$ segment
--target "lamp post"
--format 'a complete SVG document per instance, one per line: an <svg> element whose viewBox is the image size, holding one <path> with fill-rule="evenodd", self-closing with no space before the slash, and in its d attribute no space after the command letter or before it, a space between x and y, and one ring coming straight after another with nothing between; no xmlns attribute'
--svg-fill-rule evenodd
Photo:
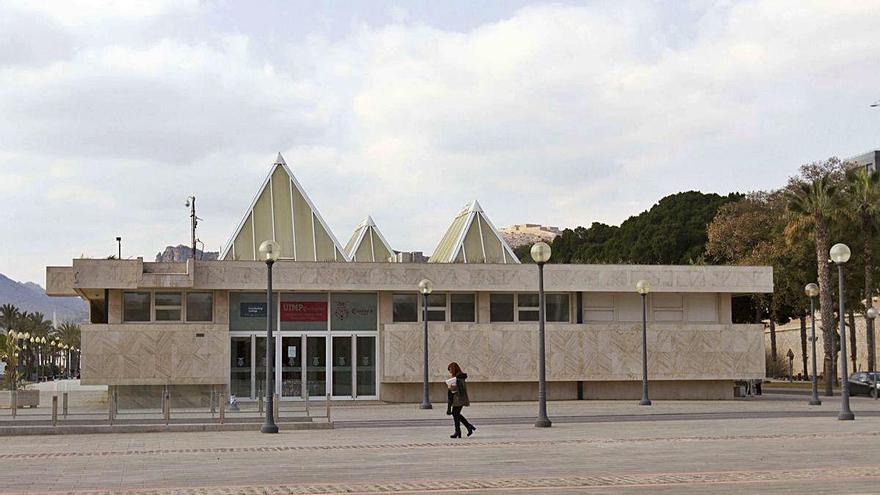
<svg viewBox="0 0 880 495"><path fill-rule="evenodd" d="M28 332L21 333L20 331L17 335L18 339L18 360L17 362L20 374L20 376L26 379L26 368L23 362L25 358L24 354L24 350L27 349L26 344L30 336Z"/></svg>
<svg viewBox="0 0 880 495"><path fill-rule="evenodd" d="M261 433L278 433L279 429L274 420L274 383L273 379L274 353L273 325L274 321L273 315L272 278L272 271L273 265L280 256L281 248L279 244L272 240L266 240L261 243L259 251L267 266L267 324L266 357L266 411L265 423L261 428ZM193 209L193 221L195 226L195 218ZM195 198L193 196L193 208Z"/></svg>
<svg viewBox="0 0 880 495"><path fill-rule="evenodd" d="M548 417L546 403L546 382L545 359L545 299L543 279L543 273L544 265L550 258L552 253L551 248L546 242L537 242L531 248L530 253L538 268L539 323L538 342L539 346L538 363L538 403L539 409L535 427L551 427L552 423Z"/></svg>
<svg viewBox="0 0 880 495"><path fill-rule="evenodd" d="M651 289L650 284L647 280L639 280L636 285L637 292L641 295L642 303L642 393L642 397L638 405L649 406L653 403L649 400L648 390L647 352L647 296Z"/></svg>
<svg viewBox="0 0 880 495"><path fill-rule="evenodd" d="M69 379L71 378L70 367L70 347L68 344L64 344L65 356L65 370L66 378Z"/></svg>
<svg viewBox="0 0 880 495"><path fill-rule="evenodd" d="M821 405L821 401L818 396L817 383L816 343L815 326L815 300L819 293L819 286L815 283L810 283L805 286L805 293L810 299L811 333L810 342L811 340L811 358L812 366L811 389L811 398L808 405L816 406Z"/></svg>
<svg viewBox="0 0 880 495"><path fill-rule="evenodd" d="M12 370L12 390L15 391L17 390L17 377L18 373L20 352L19 347L19 336L13 329L8 332L9 337L13 340L13 347L12 352L16 360L16 368Z"/></svg>
<svg viewBox="0 0 880 495"><path fill-rule="evenodd" d="M418 285L419 291L422 295L423 309L423 398L419 409L432 409L432 405L429 396L429 387L428 376L429 372L428 357L428 296L432 293L433 287L431 280L427 279L422 279Z"/></svg>
<svg viewBox="0 0 880 495"><path fill-rule="evenodd" d="M121 236L117 236L116 239L118 247L118 251L117 260L121 260L121 242L122 238Z"/></svg>
<svg viewBox="0 0 880 495"><path fill-rule="evenodd" d="M40 337L40 353L39 355L41 375L45 378L47 374L46 371L46 358L47 344L47 340L45 336Z"/></svg>
<svg viewBox="0 0 880 495"><path fill-rule="evenodd" d="M878 311L875 307L870 307L866 310L865 314L868 324L868 329L872 332L874 322L878 315ZM872 397L876 400L880 395L880 391L877 387L878 378L877 374L872 365L870 369L873 385L871 392ZM873 346L875 345L872 340L871 347L869 350L869 354L873 355L874 351ZM869 358L869 363L873 363L873 356Z"/></svg>
<svg viewBox="0 0 880 495"><path fill-rule="evenodd" d="M830 249L830 258L838 266L839 292L839 316L840 338L840 362L842 386L841 391L841 410L838 416L838 420L854 420L854 415L850 408L850 395L849 390L846 340L845 317L844 284L844 264L849 261L851 254L851 250L845 244L837 243Z"/></svg>

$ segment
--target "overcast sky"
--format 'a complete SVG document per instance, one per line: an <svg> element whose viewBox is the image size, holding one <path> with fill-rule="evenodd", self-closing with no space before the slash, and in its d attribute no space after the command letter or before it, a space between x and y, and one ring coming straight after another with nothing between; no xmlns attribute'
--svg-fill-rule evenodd
<svg viewBox="0 0 880 495"><path fill-rule="evenodd" d="M880 97L880 3L874 1L565 2L548 4L517 1L300 1L248 2L0 0L0 274L44 284L44 266L69 264L75 256L105 257L116 252L114 236L123 235L123 255L150 260L168 244L190 243L186 196L196 194L202 222L198 234L210 250L219 250L229 239L279 150L338 238L344 243L359 220L370 213L395 249L432 251L459 207L476 197L497 226L530 221L567 228L599 221L615 224L645 209L668 193L693 189L723 193L778 187L801 164L835 155L845 157L880 147L880 110L868 106Z"/></svg>

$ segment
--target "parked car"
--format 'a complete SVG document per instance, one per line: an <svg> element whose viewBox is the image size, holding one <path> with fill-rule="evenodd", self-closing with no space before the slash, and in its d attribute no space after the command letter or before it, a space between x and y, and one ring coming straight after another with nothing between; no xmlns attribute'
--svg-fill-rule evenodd
<svg viewBox="0 0 880 495"><path fill-rule="evenodd" d="M851 395L862 395L876 397L876 395L880 389L880 372L855 372L849 378L849 389Z"/></svg>

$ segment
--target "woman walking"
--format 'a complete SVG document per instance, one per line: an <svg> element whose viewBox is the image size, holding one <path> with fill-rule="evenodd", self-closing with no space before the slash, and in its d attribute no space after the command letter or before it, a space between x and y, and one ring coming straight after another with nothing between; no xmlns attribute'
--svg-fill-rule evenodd
<svg viewBox="0 0 880 495"><path fill-rule="evenodd" d="M451 378L446 381L448 389L447 414L453 416L455 431L449 438L461 438L461 425L463 424L467 430L467 436L470 437L476 429L461 413L462 408L470 406L466 383L467 374L463 373L457 362L451 362L447 368Z"/></svg>

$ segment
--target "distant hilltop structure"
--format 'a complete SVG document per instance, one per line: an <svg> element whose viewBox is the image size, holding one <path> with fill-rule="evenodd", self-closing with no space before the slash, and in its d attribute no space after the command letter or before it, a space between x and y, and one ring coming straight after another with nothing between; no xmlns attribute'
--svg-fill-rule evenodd
<svg viewBox="0 0 880 495"><path fill-rule="evenodd" d="M157 253L155 260L157 262L186 262L191 256L192 248L189 246L180 245L176 246L167 246L163 252ZM219 252L206 252L196 249L196 259L208 261L219 259Z"/></svg>
<svg viewBox="0 0 880 495"><path fill-rule="evenodd" d="M538 224L527 223L523 224L517 224L504 228L500 229L500 234L509 245L514 248L524 245L532 244L539 241L551 242L557 236L561 234L561 230L557 227L553 226L545 226Z"/></svg>

